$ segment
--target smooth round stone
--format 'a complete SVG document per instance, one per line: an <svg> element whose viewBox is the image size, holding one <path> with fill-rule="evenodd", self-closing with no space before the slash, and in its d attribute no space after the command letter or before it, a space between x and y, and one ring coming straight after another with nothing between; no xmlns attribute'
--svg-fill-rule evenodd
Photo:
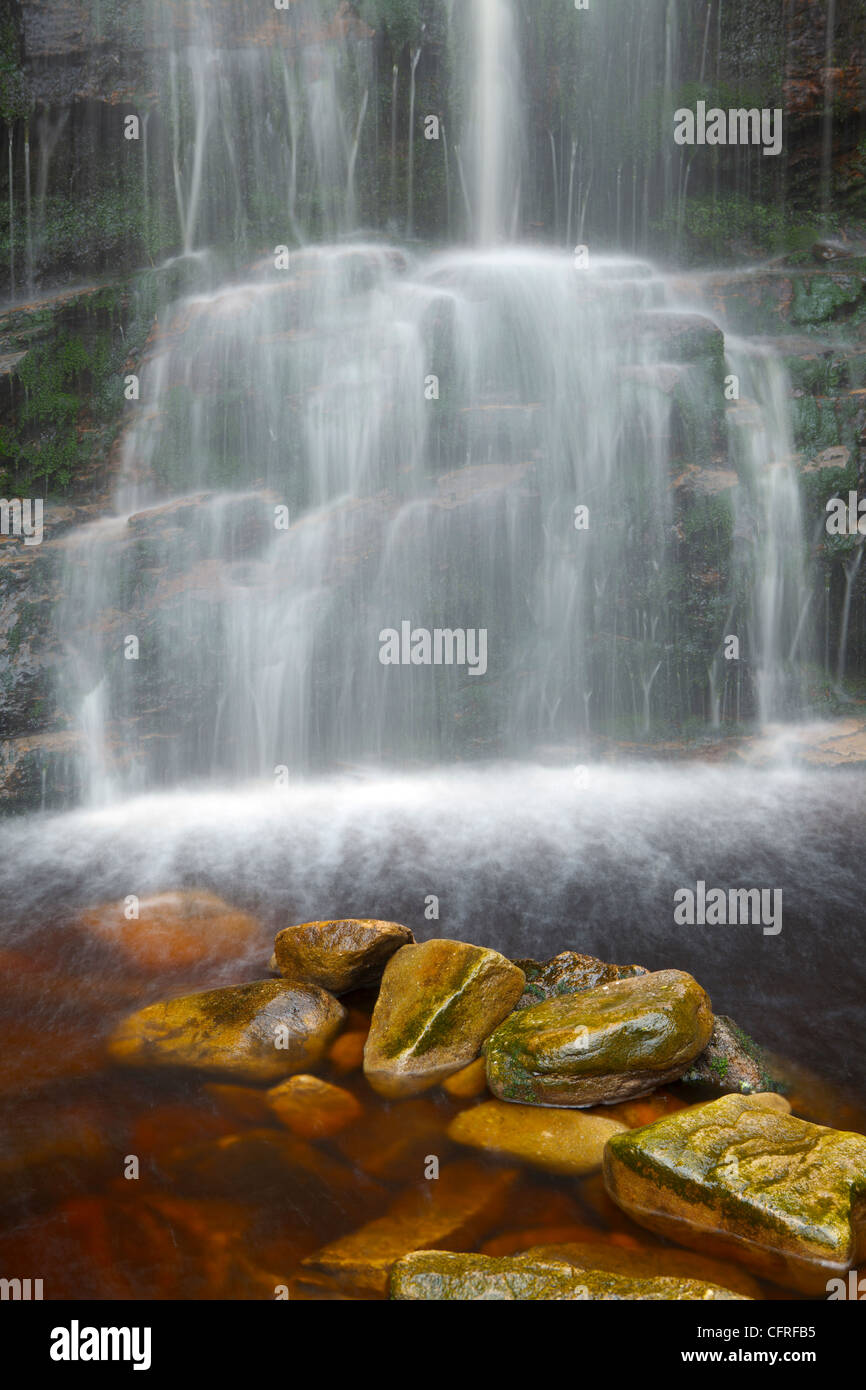
<svg viewBox="0 0 866 1390"><path fill-rule="evenodd" d="M547 1171L568 1176L584 1176L600 1170L606 1141L626 1128L617 1120L572 1110L557 1110L511 1104L493 1100L463 1111L449 1124L448 1135L457 1142L493 1154L519 1160Z"/></svg>
<svg viewBox="0 0 866 1390"><path fill-rule="evenodd" d="M154 1004L126 1018L111 1035L108 1046L111 1058L126 1065L183 1067L255 1081L274 1081L308 1069L318 1063L345 1020L346 1012L336 999L317 986L280 980L267 980L235 987L193 994Z"/></svg>
<svg viewBox="0 0 866 1390"><path fill-rule="evenodd" d="M467 1066L477 1057L485 1039L511 1011L524 990L525 974L498 952L460 942L436 939L421 944L404 946L389 962L383 977L364 1054L364 1069L368 1082L381 1096L397 1098L419 1094Z"/></svg>
<svg viewBox="0 0 866 1390"><path fill-rule="evenodd" d="M564 995L513 1013L489 1038L485 1048L488 1084L492 1093L503 1100L549 1106L584 1107L630 1099L678 1078L705 1048L712 1034L713 1016L709 998L699 984L686 972L667 970L609 983L577 994Z"/></svg>
<svg viewBox="0 0 866 1390"><path fill-rule="evenodd" d="M378 983L389 959L402 947L415 941L412 931L397 923L368 919L342 919L306 923L285 928L275 938L275 959L277 967L284 977L317 985L338 994Z"/></svg>

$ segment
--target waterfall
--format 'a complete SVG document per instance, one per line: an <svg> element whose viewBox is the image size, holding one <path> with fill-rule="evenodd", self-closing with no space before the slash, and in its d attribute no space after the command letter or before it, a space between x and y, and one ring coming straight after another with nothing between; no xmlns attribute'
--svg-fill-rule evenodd
<svg viewBox="0 0 866 1390"><path fill-rule="evenodd" d="M471 57L467 80L472 95L471 116L472 181L476 192L473 206L475 241L482 246L491 245L511 234L519 218L523 134L521 126L522 97L516 45L515 19L510 0L475 0L475 34L469 50Z"/></svg>
<svg viewBox="0 0 866 1390"><path fill-rule="evenodd" d="M112 517L68 538L59 622L67 657L58 670L58 699L81 740L80 781L95 801L166 783L317 773L364 762L377 766L495 756L533 758L554 747L567 756L624 733L639 739L705 715L717 726L745 706L765 723L795 709L808 643L808 593L786 374L767 348L729 337L727 353L750 404L728 420L730 452L740 476L730 535L700 570L713 591L711 617L683 600L678 575L688 543L677 518L671 476L714 448L723 413L721 361L677 355L699 302L672 276L594 244L588 267L566 253L507 242L520 211L524 145L516 6L508 0L479 0L451 14L468 56L456 76L466 100L461 144L453 148L476 247L411 254L383 243L333 239L356 222L355 175L371 88L364 40L324 43L297 32L264 63L259 49L225 51L197 19L167 61L174 134L164 150L176 196L188 290L161 309L122 440ZM603 177L599 153L575 137L566 162L553 124L546 129L558 205L568 163L568 204L557 226L583 241L598 192L624 224L622 165ZM217 207L242 238L254 225L262 186L277 199L283 238L317 229L319 240L280 258L236 255L230 273L205 249ZM409 50L408 232L414 221L414 124L420 44ZM675 0L664 0L663 46L650 56L669 87L676 72ZM741 636L746 676L725 674L722 646L732 630ZM396 65L391 72L390 206L396 193ZM464 653L484 635L484 671L472 669ZM394 669L383 649L404 630L409 634ZM452 647L439 663L423 654L444 633ZM304 14L315 29L326 0L305 0ZM245 159L230 154L232 130L245 132ZM699 331L721 338L705 317Z"/></svg>
<svg viewBox="0 0 866 1390"><path fill-rule="evenodd" d="M795 450L791 430L790 384L779 356L763 344L752 344L727 336L728 362L750 400L732 413L732 452L745 482L741 490L739 535L748 539L738 549L738 563L750 577L747 656L756 673L759 717L764 722L779 718L797 707L801 666L809 655L804 636L811 587L804 563L804 526L800 494L794 463Z"/></svg>

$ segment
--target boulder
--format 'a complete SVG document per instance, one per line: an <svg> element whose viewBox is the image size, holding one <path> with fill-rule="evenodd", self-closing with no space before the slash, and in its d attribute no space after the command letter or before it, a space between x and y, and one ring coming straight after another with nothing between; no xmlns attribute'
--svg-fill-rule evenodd
<svg viewBox="0 0 866 1390"><path fill-rule="evenodd" d="M250 1081L271 1082L308 1069L320 1060L343 1023L346 1012L336 999L315 985L269 980L161 1001L127 1017L112 1033L108 1045L110 1056L120 1064L147 1067L184 1067Z"/></svg>
<svg viewBox="0 0 866 1390"><path fill-rule="evenodd" d="M337 994L377 984L389 959L402 947L415 941L413 932L397 923L363 919L345 919L332 921L311 922L283 929L275 938L275 958L277 968L284 977L314 984Z"/></svg>
<svg viewBox="0 0 866 1390"><path fill-rule="evenodd" d="M600 1169L607 1139L625 1128L620 1122L602 1116L569 1110L543 1109L539 1107L518 1105L493 1100L461 1112L450 1124L448 1134L455 1141L494 1155L516 1160L547 1171L568 1176L583 1176Z"/></svg>
<svg viewBox="0 0 866 1390"><path fill-rule="evenodd" d="M715 1285L695 1280L670 1278L633 1278L605 1272L576 1271L570 1264L552 1259L517 1257L499 1258L476 1254L444 1253L435 1251L418 1251L399 1261L393 1269L390 1282L390 1297L398 1301L594 1301L627 1300L677 1301L686 1300L737 1300L745 1296Z"/></svg>
<svg viewBox="0 0 866 1390"><path fill-rule="evenodd" d="M706 1049L695 1061L681 1079L683 1083L712 1087L720 1091L747 1094L784 1090L784 1084L773 1079L769 1071L769 1064L756 1043L730 1018L716 1014L712 1037Z"/></svg>
<svg viewBox="0 0 866 1390"><path fill-rule="evenodd" d="M364 1070L371 1087L389 1099L420 1094L471 1063L477 1056L483 1042L513 1009L524 990L525 978L521 970L495 951L459 942L437 939L422 944L405 946L387 963L364 1054Z"/></svg>
<svg viewBox="0 0 866 1390"><path fill-rule="evenodd" d="M706 1047L712 1034L713 1017L708 996L692 977L684 972L669 970L621 980L579 993L557 997L514 1013L490 1036L485 1049L488 1084L493 1094L504 1100L540 1105L579 1107L615 1102L642 1095L667 1082L677 1079Z"/></svg>
<svg viewBox="0 0 866 1390"><path fill-rule="evenodd" d="M525 990L516 1007L522 1009L560 995L580 992L619 980L649 973L644 967L637 965L621 966L607 963L591 956L571 951L565 951L544 963L524 958L515 962L527 977Z"/></svg>
<svg viewBox="0 0 866 1390"><path fill-rule="evenodd" d="M612 1136L605 1151L604 1176L608 1193L633 1220L686 1246L740 1261L763 1276L807 1294L824 1295L829 1277L842 1274L866 1256L866 1228L862 1220L866 1181L866 1136L817 1126L790 1115L785 1100L772 1094L751 1096L730 1095L701 1106L689 1108L646 1127Z"/></svg>

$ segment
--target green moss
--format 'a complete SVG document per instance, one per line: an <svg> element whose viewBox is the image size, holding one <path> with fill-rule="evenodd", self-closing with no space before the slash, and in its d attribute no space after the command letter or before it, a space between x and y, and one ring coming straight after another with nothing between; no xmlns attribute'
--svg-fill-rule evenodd
<svg viewBox="0 0 866 1390"><path fill-rule="evenodd" d="M32 108L32 99L26 77L21 66L22 50L21 36L13 18L7 14L0 22L0 119L9 127L16 121L27 118Z"/></svg>
<svg viewBox="0 0 866 1390"><path fill-rule="evenodd" d="M793 286L793 299L790 316L792 323L805 326L823 324L836 319L848 312L866 296L866 279L861 275L844 273L816 273L812 275L794 277Z"/></svg>

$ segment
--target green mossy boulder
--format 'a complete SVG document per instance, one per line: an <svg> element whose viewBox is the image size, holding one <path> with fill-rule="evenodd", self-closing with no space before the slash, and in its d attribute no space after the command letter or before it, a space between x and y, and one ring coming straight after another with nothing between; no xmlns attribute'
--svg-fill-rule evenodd
<svg viewBox="0 0 866 1390"><path fill-rule="evenodd" d="M709 1042L714 1024L709 997L690 975L670 969L606 984L581 993L562 996L514 1013L490 1036L485 1049L488 1086L499 1099L538 1105L580 1107L620 1101L649 1092L657 1086L679 1078Z"/></svg>
<svg viewBox="0 0 866 1390"><path fill-rule="evenodd" d="M686 1084L713 1088L721 1092L751 1094L785 1090L784 1084L771 1076L769 1063L756 1043L731 1019L716 1014L713 1034L707 1047L680 1080Z"/></svg>
<svg viewBox="0 0 866 1390"><path fill-rule="evenodd" d="M498 952L458 942L440 939L403 947L391 958L384 973L364 1054L364 1070L369 1084L382 1096L393 1098L415 1095L434 1086L475 1059L485 1039L512 1010L525 989L525 974Z"/></svg>
<svg viewBox="0 0 866 1390"><path fill-rule="evenodd" d="M787 1102L775 1095L730 1096L689 1108L647 1126L611 1137L605 1152L604 1171L606 1190L623 1211L642 1225L681 1244L740 1261L763 1276L807 1294L825 1294L828 1278L842 1274L866 1255L866 1137L812 1124L788 1114Z"/></svg>
<svg viewBox="0 0 866 1390"><path fill-rule="evenodd" d="M392 1270L389 1296L396 1301L629 1301L738 1300L744 1296L706 1282L673 1278L633 1278L605 1272L577 1271L567 1262L523 1257L500 1257L432 1251L419 1251L398 1262Z"/></svg>

